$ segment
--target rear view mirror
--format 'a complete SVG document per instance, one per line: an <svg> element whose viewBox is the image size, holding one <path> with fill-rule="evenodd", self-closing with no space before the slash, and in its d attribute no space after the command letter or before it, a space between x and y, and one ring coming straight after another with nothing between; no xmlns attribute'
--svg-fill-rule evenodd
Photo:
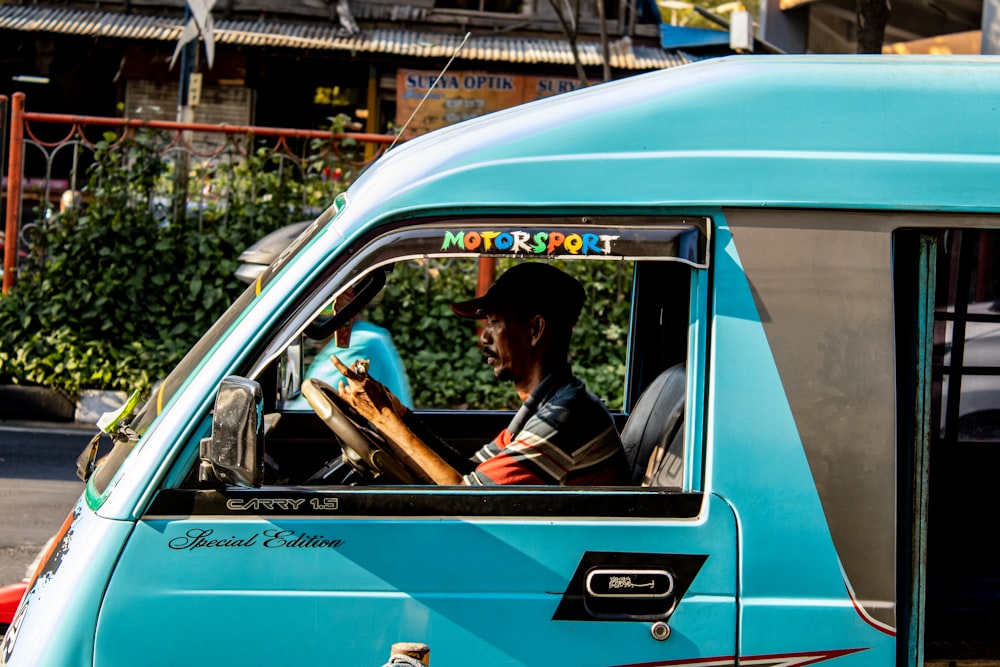
<svg viewBox="0 0 1000 667"><path fill-rule="evenodd" d="M300 335L287 347L279 360L278 372L279 376L279 396L281 400L289 401L298 397L301 393L303 373L303 351L302 336Z"/></svg>
<svg viewBox="0 0 1000 667"><path fill-rule="evenodd" d="M345 299L338 299L334 314L326 317L321 317L306 327L305 332L308 337L317 340L325 340L335 333L339 333L338 346L345 347L349 343L343 342L345 338L349 341L351 320L380 292L387 282L385 269L371 272L360 284L341 296Z"/></svg>
<svg viewBox="0 0 1000 667"><path fill-rule="evenodd" d="M263 475L264 421L262 391L258 383L241 377L229 376L220 383L213 416L211 436L201 442L202 482L210 474L225 484L254 488L261 486Z"/></svg>

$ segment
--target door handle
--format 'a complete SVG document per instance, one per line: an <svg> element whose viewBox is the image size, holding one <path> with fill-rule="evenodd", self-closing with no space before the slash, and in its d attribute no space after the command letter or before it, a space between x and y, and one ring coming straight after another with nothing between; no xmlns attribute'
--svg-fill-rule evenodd
<svg viewBox="0 0 1000 667"><path fill-rule="evenodd" d="M585 579L584 604L588 613L595 618L621 620L663 620L669 618L676 605L674 575L667 569L626 569L597 567L590 570Z"/></svg>

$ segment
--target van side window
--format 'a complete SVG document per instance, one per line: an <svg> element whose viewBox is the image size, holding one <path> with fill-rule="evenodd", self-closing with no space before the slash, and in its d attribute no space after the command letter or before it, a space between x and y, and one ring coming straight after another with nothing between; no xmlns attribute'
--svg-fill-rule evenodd
<svg viewBox="0 0 1000 667"><path fill-rule="evenodd" d="M913 393L927 402L928 425L918 427L911 470L903 475L916 490L912 522L902 522L904 536L911 529L916 539L924 539L925 565L926 655L933 658L949 657L954 646L992 645L1000 613L1000 586L996 580L991 531L981 529L982 517L994 515L997 509L996 474L1000 461L1000 279L1000 230L966 228L912 232L899 247L912 249L896 256L904 264L906 255L916 256L918 234L925 276L919 282L933 300L933 311L916 319L930 357L929 370L921 370L929 385L925 390L920 379L900 394L905 397ZM905 430L898 448L905 462L911 440ZM910 326L903 324L899 338L905 341ZM900 424L906 424L909 416L901 411ZM901 366L904 370L912 361L903 358Z"/></svg>
<svg viewBox="0 0 1000 667"><path fill-rule="evenodd" d="M1000 252L1000 233L986 230L954 230L945 236L940 257L935 305L934 351L935 355L935 379L939 379L939 404L934 411L938 415L940 433L945 442L1000 442L1000 276L997 269Z"/></svg>
<svg viewBox="0 0 1000 667"><path fill-rule="evenodd" d="M474 298L511 267L534 258L483 255L474 251L478 240L449 231L450 225L435 234L421 227L413 237L404 230L371 239L352 255L358 271L325 275L276 335L288 345L284 353L265 358L247 375L260 378L270 416L265 449L265 485L325 488L429 483L426 478L381 463L393 448L362 419L352 436L309 397L288 388L287 377L296 375L337 387L343 379L330 359L334 355L349 367L360 359L369 361L367 373L390 389L410 411L419 425L406 424L462 475L473 469L472 456L511 424L522 402L511 382L497 379L481 348L482 321L458 318L450 304ZM600 254L613 235L582 232L570 255L543 258L583 284L587 297L570 342L570 368L609 411L623 442L630 478L628 485L681 490L685 464L684 423L691 307L691 274L706 257L697 226L670 223L623 235L626 251L617 259ZM517 239L522 222L506 226L493 222L498 234ZM277 359L301 359L298 371L274 370ZM343 319L353 322L349 342L342 330ZM457 253L441 252L460 241L466 245ZM580 251L588 242L593 255ZM690 255L677 262L680 251ZM372 454L371 443L383 453Z"/></svg>

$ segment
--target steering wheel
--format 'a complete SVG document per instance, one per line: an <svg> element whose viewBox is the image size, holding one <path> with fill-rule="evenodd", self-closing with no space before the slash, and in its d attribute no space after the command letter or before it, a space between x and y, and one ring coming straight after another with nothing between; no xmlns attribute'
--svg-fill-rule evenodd
<svg viewBox="0 0 1000 667"><path fill-rule="evenodd" d="M335 388L325 382L312 378L303 381L302 392L306 400L341 443L343 461L365 478L374 482L413 484L425 483L423 474L413 470L407 461L396 455L386 444L381 435L367 425L368 421L339 396Z"/></svg>

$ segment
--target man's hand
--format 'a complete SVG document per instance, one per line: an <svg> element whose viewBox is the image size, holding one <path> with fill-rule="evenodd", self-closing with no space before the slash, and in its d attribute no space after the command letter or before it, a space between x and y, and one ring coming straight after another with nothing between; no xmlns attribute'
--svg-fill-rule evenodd
<svg viewBox="0 0 1000 667"><path fill-rule="evenodd" d="M408 410L393 393L367 373L367 360L360 360L351 367L346 366L336 355L331 355L331 360L340 373L347 379L346 385L343 381L339 383L338 394L362 416L376 425L385 424L385 419L402 418Z"/></svg>
<svg viewBox="0 0 1000 667"><path fill-rule="evenodd" d="M367 362L359 362L352 368L346 367L336 355L331 355L331 360L347 381L339 384L338 395L370 422L386 437L387 443L397 456L423 471L435 484L456 485L463 483L461 475L447 464L441 457L418 438L405 424L402 419L407 409L394 394L367 374Z"/></svg>

